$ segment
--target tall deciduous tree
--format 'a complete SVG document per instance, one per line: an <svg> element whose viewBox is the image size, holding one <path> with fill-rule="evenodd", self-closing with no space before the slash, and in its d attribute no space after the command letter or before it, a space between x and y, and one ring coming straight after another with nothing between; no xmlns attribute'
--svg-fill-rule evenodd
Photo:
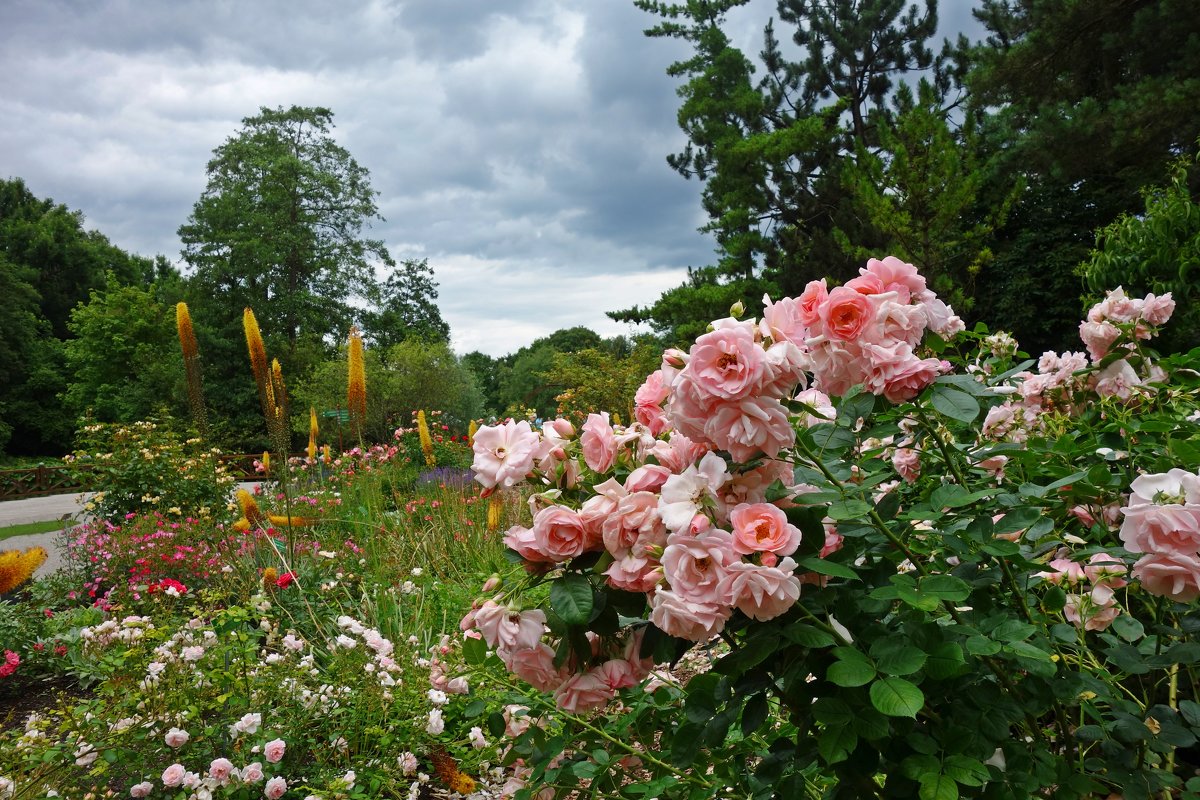
<svg viewBox="0 0 1200 800"><path fill-rule="evenodd" d="M401 262L380 287L378 301L375 309L367 313L364 322L366 337L374 347L386 348L410 338L428 342L448 342L450 333L449 327L442 317L436 303L438 295L437 284L427 259L409 259Z"/></svg>
<svg viewBox="0 0 1200 800"><path fill-rule="evenodd" d="M244 306L253 306L266 336L280 336L292 355L302 339L331 341L343 335L358 314L350 301L370 294L375 284L375 265L395 266L383 242L365 237L364 230L379 215L367 170L332 138L333 115L330 109L295 107L260 110L258 115L244 119L241 131L217 148L207 167L208 184L187 222L179 230L184 258L195 270L193 281L202 297L213 299L224 315L240 317Z"/></svg>

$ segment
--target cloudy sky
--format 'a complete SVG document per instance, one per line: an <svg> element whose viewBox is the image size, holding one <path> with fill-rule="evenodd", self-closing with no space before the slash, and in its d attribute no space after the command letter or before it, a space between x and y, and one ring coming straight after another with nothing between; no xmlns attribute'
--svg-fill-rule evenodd
<svg viewBox="0 0 1200 800"><path fill-rule="evenodd" d="M428 257L440 286L439 304L457 350L502 355L559 328L583 324L607 336L633 330L608 320L603 312L648 303L683 280L687 267L711 262L714 242L695 230L703 223L698 184L674 174L664 157L684 144L675 120L678 98L664 67L687 52L679 43L641 35L654 19L625 0L32 0L0 0L0 169L0 177L22 177L35 194L83 211L89 224L129 251L179 260L178 230L206 185L205 165L213 150L262 106L323 105L335 112L335 137L371 175L383 217L370 234L384 240L396 258ZM762 26L775 9L772 0L753 0L730 16L729 31L746 53L758 52ZM942 0L942 30L966 26L973 0Z"/></svg>

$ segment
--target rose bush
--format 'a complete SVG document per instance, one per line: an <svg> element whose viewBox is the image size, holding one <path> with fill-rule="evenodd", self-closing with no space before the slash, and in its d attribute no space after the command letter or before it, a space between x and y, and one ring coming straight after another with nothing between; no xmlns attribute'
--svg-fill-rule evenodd
<svg viewBox="0 0 1200 800"><path fill-rule="evenodd" d="M687 352L671 350L637 396L636 423L624 429L593 413L579 431L563 419L534 430L524 421L480 430L475 439L477 480L493 493L529 486L529 519L503 536L524 571L463 618L466 657L477 666L501 663L527 686L525 704L558 712L512 737L507 757L528 785L519 796L548 797L559 789L615 797L1103 797L1198 796L1200 709L1191 690L1197 683L1200 577L1200 435L1197 412L1199 352L1161 358L1147 346L1174 306L1169 296L1130 299L1118 288L1092 310L1080 330L1088 351L1021 360L1011 336L968 331L910 264L874 259L843 288L811 282L800 298L766 302L762 319L717 319ZM652 671L698 648L709 657L691 662L684 687Z"/></svg>

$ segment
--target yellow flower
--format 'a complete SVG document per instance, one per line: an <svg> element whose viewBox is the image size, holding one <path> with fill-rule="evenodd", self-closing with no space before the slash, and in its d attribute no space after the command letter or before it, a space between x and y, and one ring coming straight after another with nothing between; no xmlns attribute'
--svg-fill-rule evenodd
<svg viewBox="0 0 1200 800"><path fill-rule="evenodd" d="M315 407L310 406L310 432L309 441L307 449L307 455L310 462L316 460L317 448L316 440L319 432L318 422Z"/></svg>
<svg viewBox="0 0 1200 800"><path fill-rule="evenodd" d="M0 551L0 595L13 591L29 580L37 569L46 561L48 554L43 547L33 547L24 551L14 550Z"/></svg>
<svg viewBox="0 0 1200 800"><path fill-rule="evenodd" d="M493 494L489 499L487 514L487 531L496 531L500 526L503 509L503 502L501 498L498 494Z"/></svg>
<svg viewBox="0 0 1200 800"><path fill-rule="evenodd" d="M348 355L348 384L347 405L349 412L360 432L366 416L366 387L365 370L363 358L363 341L356 326L351 328L349 336Z"/></svg>
<svg viewBox="0 0 1200 800"><path fill-rule="evenodd" d="M265 401L268 384L268 366L265 348L259 327L252 310L247 306L244 310L243 322L252 371L265 412L268 408Z"/></svg>
<svg viewBox="0 0 1200 800"><path fill-rule="evenodd" d="M275 585L278 578L278 571L273 567L268 566L262 570L262 583L265 588L274 588Z"/></svg>
<svg viewBox="0 0 1200 800"><path fill-rule="evenodd" d="M417 414L417 425L419 438L422 451L424 455L426 465L430 467L436 466L436 459L434 453L432 440L424 411L420 410Z"/></svg>
<svg viewBox="0 0 1200 800"><path fill-rule="evenodd" d="M476 420L472 419L470 422L468 430L468 442L471 447L473 447L475 435L478 430L478 425Z"/></svg>

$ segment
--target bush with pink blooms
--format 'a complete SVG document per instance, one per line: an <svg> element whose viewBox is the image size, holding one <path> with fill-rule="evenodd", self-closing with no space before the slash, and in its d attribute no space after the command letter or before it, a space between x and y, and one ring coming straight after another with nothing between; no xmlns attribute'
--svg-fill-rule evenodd
<svg viewBox="0 0 1200 800"><path fill-rule="evenodd" d="M1200 797L1200 708L1193 691L1200 682L1200 352L1160 357L1151 345L1174 308L1170 296L1129 298L1118 288L1090 311L1080 330L1087 351L1026 357L1008 334L965 327L912 266L888 257L871 261L844 287L811 282L799 298L770 301L752 318L735 309L686 350L670 350L638 396L635 425L615 426L607 413L594 413L580 426L554 419L537 430L522 420L479 430L474 440L476 477L490 493L528 492L529 517L506 531L504 541L522 568L463 618L465 658L479 668L506 667L511 691L524 685L526 707L558 709L540 724L510 731L506 760L516 765L521 797L780 797Z"/></svg>

